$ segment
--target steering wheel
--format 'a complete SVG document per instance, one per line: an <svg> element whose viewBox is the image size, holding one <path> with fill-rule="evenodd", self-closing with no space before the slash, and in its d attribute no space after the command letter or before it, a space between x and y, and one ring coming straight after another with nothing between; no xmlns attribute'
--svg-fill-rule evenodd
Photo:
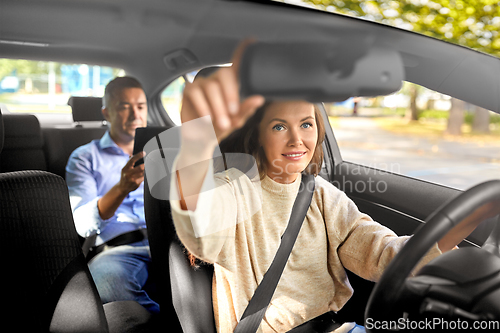
<svg viewBox="0 0 500 333"><path fill-rule="evenodd" d="M374 288L368 302L365 314L365 327L368 332L378 332L393 329L390 325L396 323L399 329L413 329L422 327L412 327L408 324L420 324L409 322L407 316L416 312L418 316L432 315L465 320L500 319L500 259L499 255L500 228L497 224L482 248L468 247L450 251L436 258L421 269L416 277L407 278L412 270L433 245L455 226L492 217L500 213L500 180L494 180L477 185L457 196L437 209L417 231L391 262Z"/></svg>

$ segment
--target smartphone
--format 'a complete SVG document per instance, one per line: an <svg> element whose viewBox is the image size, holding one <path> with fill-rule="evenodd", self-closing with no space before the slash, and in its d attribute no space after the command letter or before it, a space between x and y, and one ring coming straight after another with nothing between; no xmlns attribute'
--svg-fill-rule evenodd
<svg viewBox="0 0 500 333"><path fill-rule="evenodd" d="M166 130L170 128L165 126L149 126L147 127L141 127L136 129L135 138L134 142L133 155L134 155L144 150L144 147L146 144L148 142L159 134ZM142 158L135 163L134 167L140 165L144 163L144 159Z"/></svg>

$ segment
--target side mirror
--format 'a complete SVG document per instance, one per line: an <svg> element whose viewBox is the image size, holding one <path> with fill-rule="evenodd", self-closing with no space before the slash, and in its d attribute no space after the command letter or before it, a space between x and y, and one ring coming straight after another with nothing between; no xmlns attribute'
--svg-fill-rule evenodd
<svg viewBox="0 0 500 333"><path fill-rule="evenodd" d="M398 52L385 47L378 47L364 43L356 44L351 41L329 45L314 43L284 43L280 44L258 43L249 45L242 59L240 67L241 96L249 96L255 94L263 95L267 99L302 99L313 103L342 101L352 96L372 96L387 95L397 91L401 88L404 77L404 65Z"/></svg>

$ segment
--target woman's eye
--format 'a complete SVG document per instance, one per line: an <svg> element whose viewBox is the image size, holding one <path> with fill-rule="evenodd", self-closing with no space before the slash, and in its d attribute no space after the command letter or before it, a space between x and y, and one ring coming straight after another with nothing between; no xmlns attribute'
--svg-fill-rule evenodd
<svg viewBox="0 0 500 333"><path fill-rule="evenodd" d="M313 126L311 123L304 123L300 126L303 128L309 128Z"/></svg>
<svg viewBox="0 0 500 333"><path fill-rule="evenodd" d="M284 130L285 127L281 124L278 124L272 127L274 128L271 129L279 131Z"/></svg>

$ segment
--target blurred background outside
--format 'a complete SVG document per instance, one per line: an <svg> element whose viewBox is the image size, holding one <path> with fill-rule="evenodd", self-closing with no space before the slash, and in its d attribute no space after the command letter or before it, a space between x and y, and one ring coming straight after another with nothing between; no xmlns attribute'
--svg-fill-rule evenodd
<svg viewBox="0 0 500 333"><path fill-rule="evenodd" d="M72 122L71 108L67 103L70 96L87 96L102 97L107 83L115 77L125 75L124 71L119 69L85 64L66 64L62 63L16 59L0 59L0 104L3 112L36 114L42 123L48 122L68 124Z"/></svg>

